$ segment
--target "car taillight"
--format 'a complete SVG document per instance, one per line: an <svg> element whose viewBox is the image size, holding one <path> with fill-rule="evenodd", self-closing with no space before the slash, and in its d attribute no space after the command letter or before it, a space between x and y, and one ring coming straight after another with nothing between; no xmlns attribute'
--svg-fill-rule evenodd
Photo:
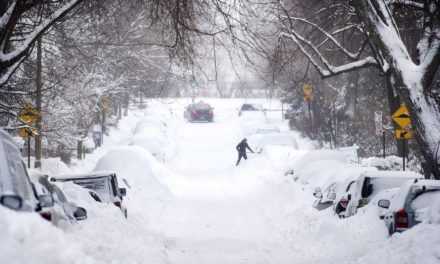
<svg viewBox="0 0 440 264"><path fill-rule="evenodd" d="M113 203L115 204L114 205L120 208L121 208L121 202L117 201Z"/></svg>
<svg viewBox="0 0 440 264"><path fill-rule="evenodd" d="M401 211L396 212L395 218L396 223L395 227L397 231L403 231L407 229L408 229L408 216L407 212L403 209L399 210Z"/></svg>
<svg viewBox="0 0 440 264"><path fill-rule="evenodd" d="M49 221L51 221L51 217L52 217L50 212L39 212L40 216Z"/></svg>
<svg viewBox="0 0 440 264"><path fill-rule="evenodd" d="M341 207L346 208L347 208L348 202L349 202L348 199L344 198L341 198L340 203Z"/></svg>
<svg viewBox="0 0 440 264"><path fill-rule="evenodd" d="M211 115L213 114L213 110L211 109L210 108L208 114Z"/></svg>
<svg viewBox="0 0 440 264"><path fill-rule="evenodd" d="M195 115L197 114L197 111L194 109L192 109L191 112L194 116Z"/></svg>

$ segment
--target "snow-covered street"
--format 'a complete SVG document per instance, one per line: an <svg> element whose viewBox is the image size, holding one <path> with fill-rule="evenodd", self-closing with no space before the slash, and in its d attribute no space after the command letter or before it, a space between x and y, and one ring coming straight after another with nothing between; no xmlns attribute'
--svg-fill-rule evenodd
<svg viewBox="0 0 440 264"><path fill-rule="evenodd" d="M150 101L147 110L132 110L106 138L104 146L69 168L57 160L46 160L42 169L52 175L76 172L88 172L94 169L113 170L117 173L120 187L127 187L127 196L124 202L128 210L128 219L124 218L119 209L111 204L96 203L85 190L71 183L63 183L63 189L67 196L88 210L88 219L63 230L53 226L36 214L16 212L0 207L0 263L153 263L158 264L267 263L440 263L440 253L434 245L440 245L440 231L437 225L421 224L401 234L388 238L387 229L372 209L346 219L336 218L331 208L318 212L313 206L312 187L294 181L292 176L283 174L305 153L314 148L313 142L288 129L278 111L268 112L268 123L280 127L281 133L292 134L296 139L300 149L265 148L261 153L248 153L248 159L235 166L237 152L235 146L246 135L243 128L245 120L237 116L236 106L241 100L206 99L215 107L214 123L191 123L181 117L185 101L166 102ZM163 160L155 158L144 148L131 144L137 124L152 116L165 119L168 146ZM259 100L268 108L277 109L280 103L275 100ZM329 168L318 168L324 172Z"/></svg>

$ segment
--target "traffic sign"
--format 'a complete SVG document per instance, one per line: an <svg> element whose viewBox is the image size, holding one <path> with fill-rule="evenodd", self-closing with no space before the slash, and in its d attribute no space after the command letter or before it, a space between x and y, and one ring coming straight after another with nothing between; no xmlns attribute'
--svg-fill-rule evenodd
<svg viewBox="0 0 440 264"><path fill-rule="evenodd" d="M402 104L400 108L391 116L394 121L403 129L407 128L408 126L411 122L410 116L407 107L406 108L405 104Z"/></svg>
<svg viewBox="0 0 440 264"><path fill-rule="evenodd" d="M313 101L314 97L313 95L305 95L303 98L304 102L309 102Z"/></svg>
<svg viewBox="0 0 440 264"><path fill-rule="evenodd" d="M399 139L411 139L413 135L413 131L408 129L396 129L395 134L396 138Z"/></svg>
<svg viewBox="0 0 440 264"><path fill-rule="evenodd" d="M108 113L109 111L109 106L111 102L111 100L109 96L104 96L102 99L103 111L104 113Z"/></svg>
<svg viewBox="0 0 440 264"><path fill-rule="evenodd" d="M305 96L311 96L313 94L313 90L312 86L308 85L309 84L304 84L303 87L303 91Z"/></svg>
<svg viewBox="0 0 440 264"><path fill-rule="evenodd" d="M21 128L19 131L19 135L24 138L38 136L38 134L37 129L33 128Z"/></svg>
<svg viewBox="0 0 440 264"><path fill-rule="evenodd" d="M374 118L376 131L376 135L381 135L383 134L383 130L382 115L383 114L382 111L375 111L374 114Z"/></svg>
<svg viewBox="0 0 440 264"><path fill-rule="evenodd" d="M18 114L18 118L23 122L28 125L31 125L35 123L41 117L41 113L34 107L33 108L32 104L28 104L20 110Z"/></svg>

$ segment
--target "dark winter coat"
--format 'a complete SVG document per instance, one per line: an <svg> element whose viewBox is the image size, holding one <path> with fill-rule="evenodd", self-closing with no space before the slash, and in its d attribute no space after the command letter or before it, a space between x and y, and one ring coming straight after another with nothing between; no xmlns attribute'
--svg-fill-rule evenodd
<svg viewBox="0 0 440 264"><path fill-rule="evenodd" d="M236 147L237 151L241 153L245 153L247 148L248 149L252 152L254 151L249 147L249 146L245 140L242 140Z"/></svg>

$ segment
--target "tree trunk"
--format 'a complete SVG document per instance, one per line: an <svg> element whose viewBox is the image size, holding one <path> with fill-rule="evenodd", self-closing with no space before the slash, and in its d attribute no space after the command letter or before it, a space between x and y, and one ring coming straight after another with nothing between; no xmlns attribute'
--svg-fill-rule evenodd
<svg viewBox="0 0 440 264"><path fill-rule="evenodd" d="M352 120L356 118L357 104L359 79L359 75L360 75L359 71L353 71L348 73L348 83L346 88L345 103L346 104L345 109L345 117Z"/></svg>
<svg viewBox="0 0 440 264"><path fill-rule="evenodd" d="M381 62L385 71L390 72L389 81L395 89L397 93L408 108L411 118L411 123L415 139L419 147L425 161L425 176L429 177L433 176L437 179L440 179L440 166L438 156L438 148L440 141L440 113L435 101L431 98L427 92L432 80L432 71L437 69L440 62L440 51L435 45L430 50L431 61L425 61L423 67L419 64L414 63L411 59L407 50L401 39L398 29L390 15L391 13L383 0L355 0L353 3L358 14L362 20L368 37L378 54L377 60ZM432 30L433 33L438 25L435 25ZM428 21L432 22L432 18Z"/></svg>
<svg viewBox="0 0 440 264"><path fill-rule="evenodd" d="M396 88L393 86L392 81L393 77L391 72L388 72L385 74L387 86L387 92L389 111L389 115L391 115L400 107L402 102L398 94L397 93ZM403 157L403 141L398 139L394 137L395 142L396 140L397 152L397 156L402 157ZM399 128L397 124L394 121L393 124L394 129L395 129Z"/></svg>

